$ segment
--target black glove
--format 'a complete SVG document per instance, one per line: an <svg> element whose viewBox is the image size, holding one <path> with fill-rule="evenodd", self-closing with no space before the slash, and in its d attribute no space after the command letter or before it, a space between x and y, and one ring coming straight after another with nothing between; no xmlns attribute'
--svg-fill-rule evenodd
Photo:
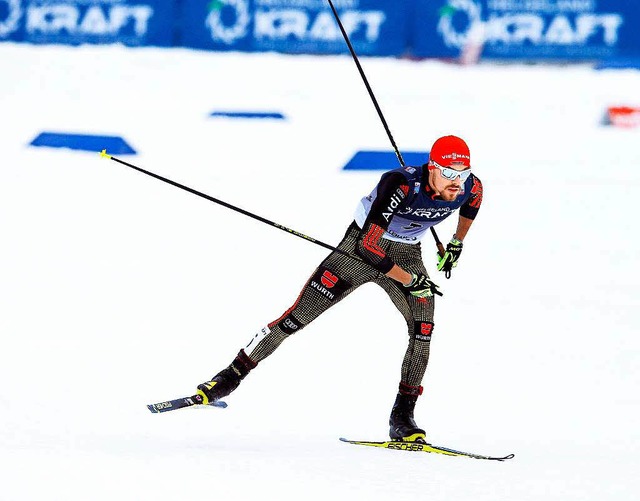
<svg viewBox="0 0 640 501"><path fill-rule="evenodd" d="M409 294L419 298L431 297L435 294L442 296L442 293L438 290L438 286L425 275L421 273L418 274L412 273L412 281L407 285L402 284Z"/></svg>
<svg viewBox="0 0 640 501"><path fill-rule="evenodd" d="M456 267L461 254L462 253L463 243L454 236L449 243L443 256L439 257L439 261L437 267L438 271L444 271L447 278L449 278L451 274L451 270Z"/></svg>

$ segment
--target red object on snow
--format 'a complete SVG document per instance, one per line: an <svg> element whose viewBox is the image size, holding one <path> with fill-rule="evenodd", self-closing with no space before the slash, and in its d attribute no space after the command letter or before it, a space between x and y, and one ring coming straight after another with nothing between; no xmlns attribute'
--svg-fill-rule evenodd
<svg viewBox="0 0 640 501"><path fill-rule="evenodd" d="M608 115L610 124L615 126L629 128L640 126L640 108L636 107L620 106L622 107L608 107Z"/></svg>

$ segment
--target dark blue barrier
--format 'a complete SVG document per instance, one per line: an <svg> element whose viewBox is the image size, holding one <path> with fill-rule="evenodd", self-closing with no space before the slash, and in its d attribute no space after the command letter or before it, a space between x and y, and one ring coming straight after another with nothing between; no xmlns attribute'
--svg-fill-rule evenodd
<svg viewBox="0 0 640 501"><path fill-rule="evenodd" d="M0 40L25 41L35 43L55 43L70 44L95 43L112 43L117 42L133 46L149 45L168 46L173 45L176 10L176 2L159 0L0 0Z"/></svg>
<svg viewBox="0 0 640 501"><path fill-rule="evenodd" d="M458 57L465 50L474 50L474 45L482 44L482 58L507 59L519 59L592 60L613 58L623 56L640 55L640 2L625 0L418 0L414 26L413 52L416 56L445 58Z"/></svg>
<svg viewBox="0 0 640 501"><path fill-rule="evenodd" d="M326 0L181 0L181 20L182 28L181 45L203 49L253 51L273 51L289 53L335 54L344 53L348 50ZM410 10L416 0L335 0L334 4L357 53L364 55L401 55L405 52Z"/></svg>

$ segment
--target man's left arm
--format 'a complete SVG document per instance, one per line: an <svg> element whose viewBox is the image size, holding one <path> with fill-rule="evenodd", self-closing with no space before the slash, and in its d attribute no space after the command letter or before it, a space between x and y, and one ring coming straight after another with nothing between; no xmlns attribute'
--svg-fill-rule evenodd
<svg viewBox="0 0 640 501"><path fill-rule="evenodd" d="M458 241L462 242L466 236L473 222L473 219L468 218L461 215L459 217L457 228L454 235L453 234L453 238L458 240Z"/></svg>
<svg viewBox="0 0 640 501"><path fill-rule="evenodd" d="M456 266L462 252L463 242L479 210L482 201L483 193L482 184L478 178L472 175L472 183L471 194L468 200L461 206L457 228L451 240L447 246L445 254L439 258L438 267L438 271L444 271L447 278L450 278L451 270Z"/></svg>

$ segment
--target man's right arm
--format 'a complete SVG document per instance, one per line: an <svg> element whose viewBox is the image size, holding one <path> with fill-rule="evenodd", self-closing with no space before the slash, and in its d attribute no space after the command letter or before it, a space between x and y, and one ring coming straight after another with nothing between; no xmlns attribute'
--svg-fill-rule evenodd
<svg viewBox="0 0 640 501"><path fill-rule="evenodd" d="M380 245L381 240L393 217L408 194L409 186L406 178L399 173L394 173L385 177L378 185L376 198L371 207L360 234L356 248L357 253L367 262L389 277L404 284L408 284L413 276L395 264L386 254Z"/></svg>

